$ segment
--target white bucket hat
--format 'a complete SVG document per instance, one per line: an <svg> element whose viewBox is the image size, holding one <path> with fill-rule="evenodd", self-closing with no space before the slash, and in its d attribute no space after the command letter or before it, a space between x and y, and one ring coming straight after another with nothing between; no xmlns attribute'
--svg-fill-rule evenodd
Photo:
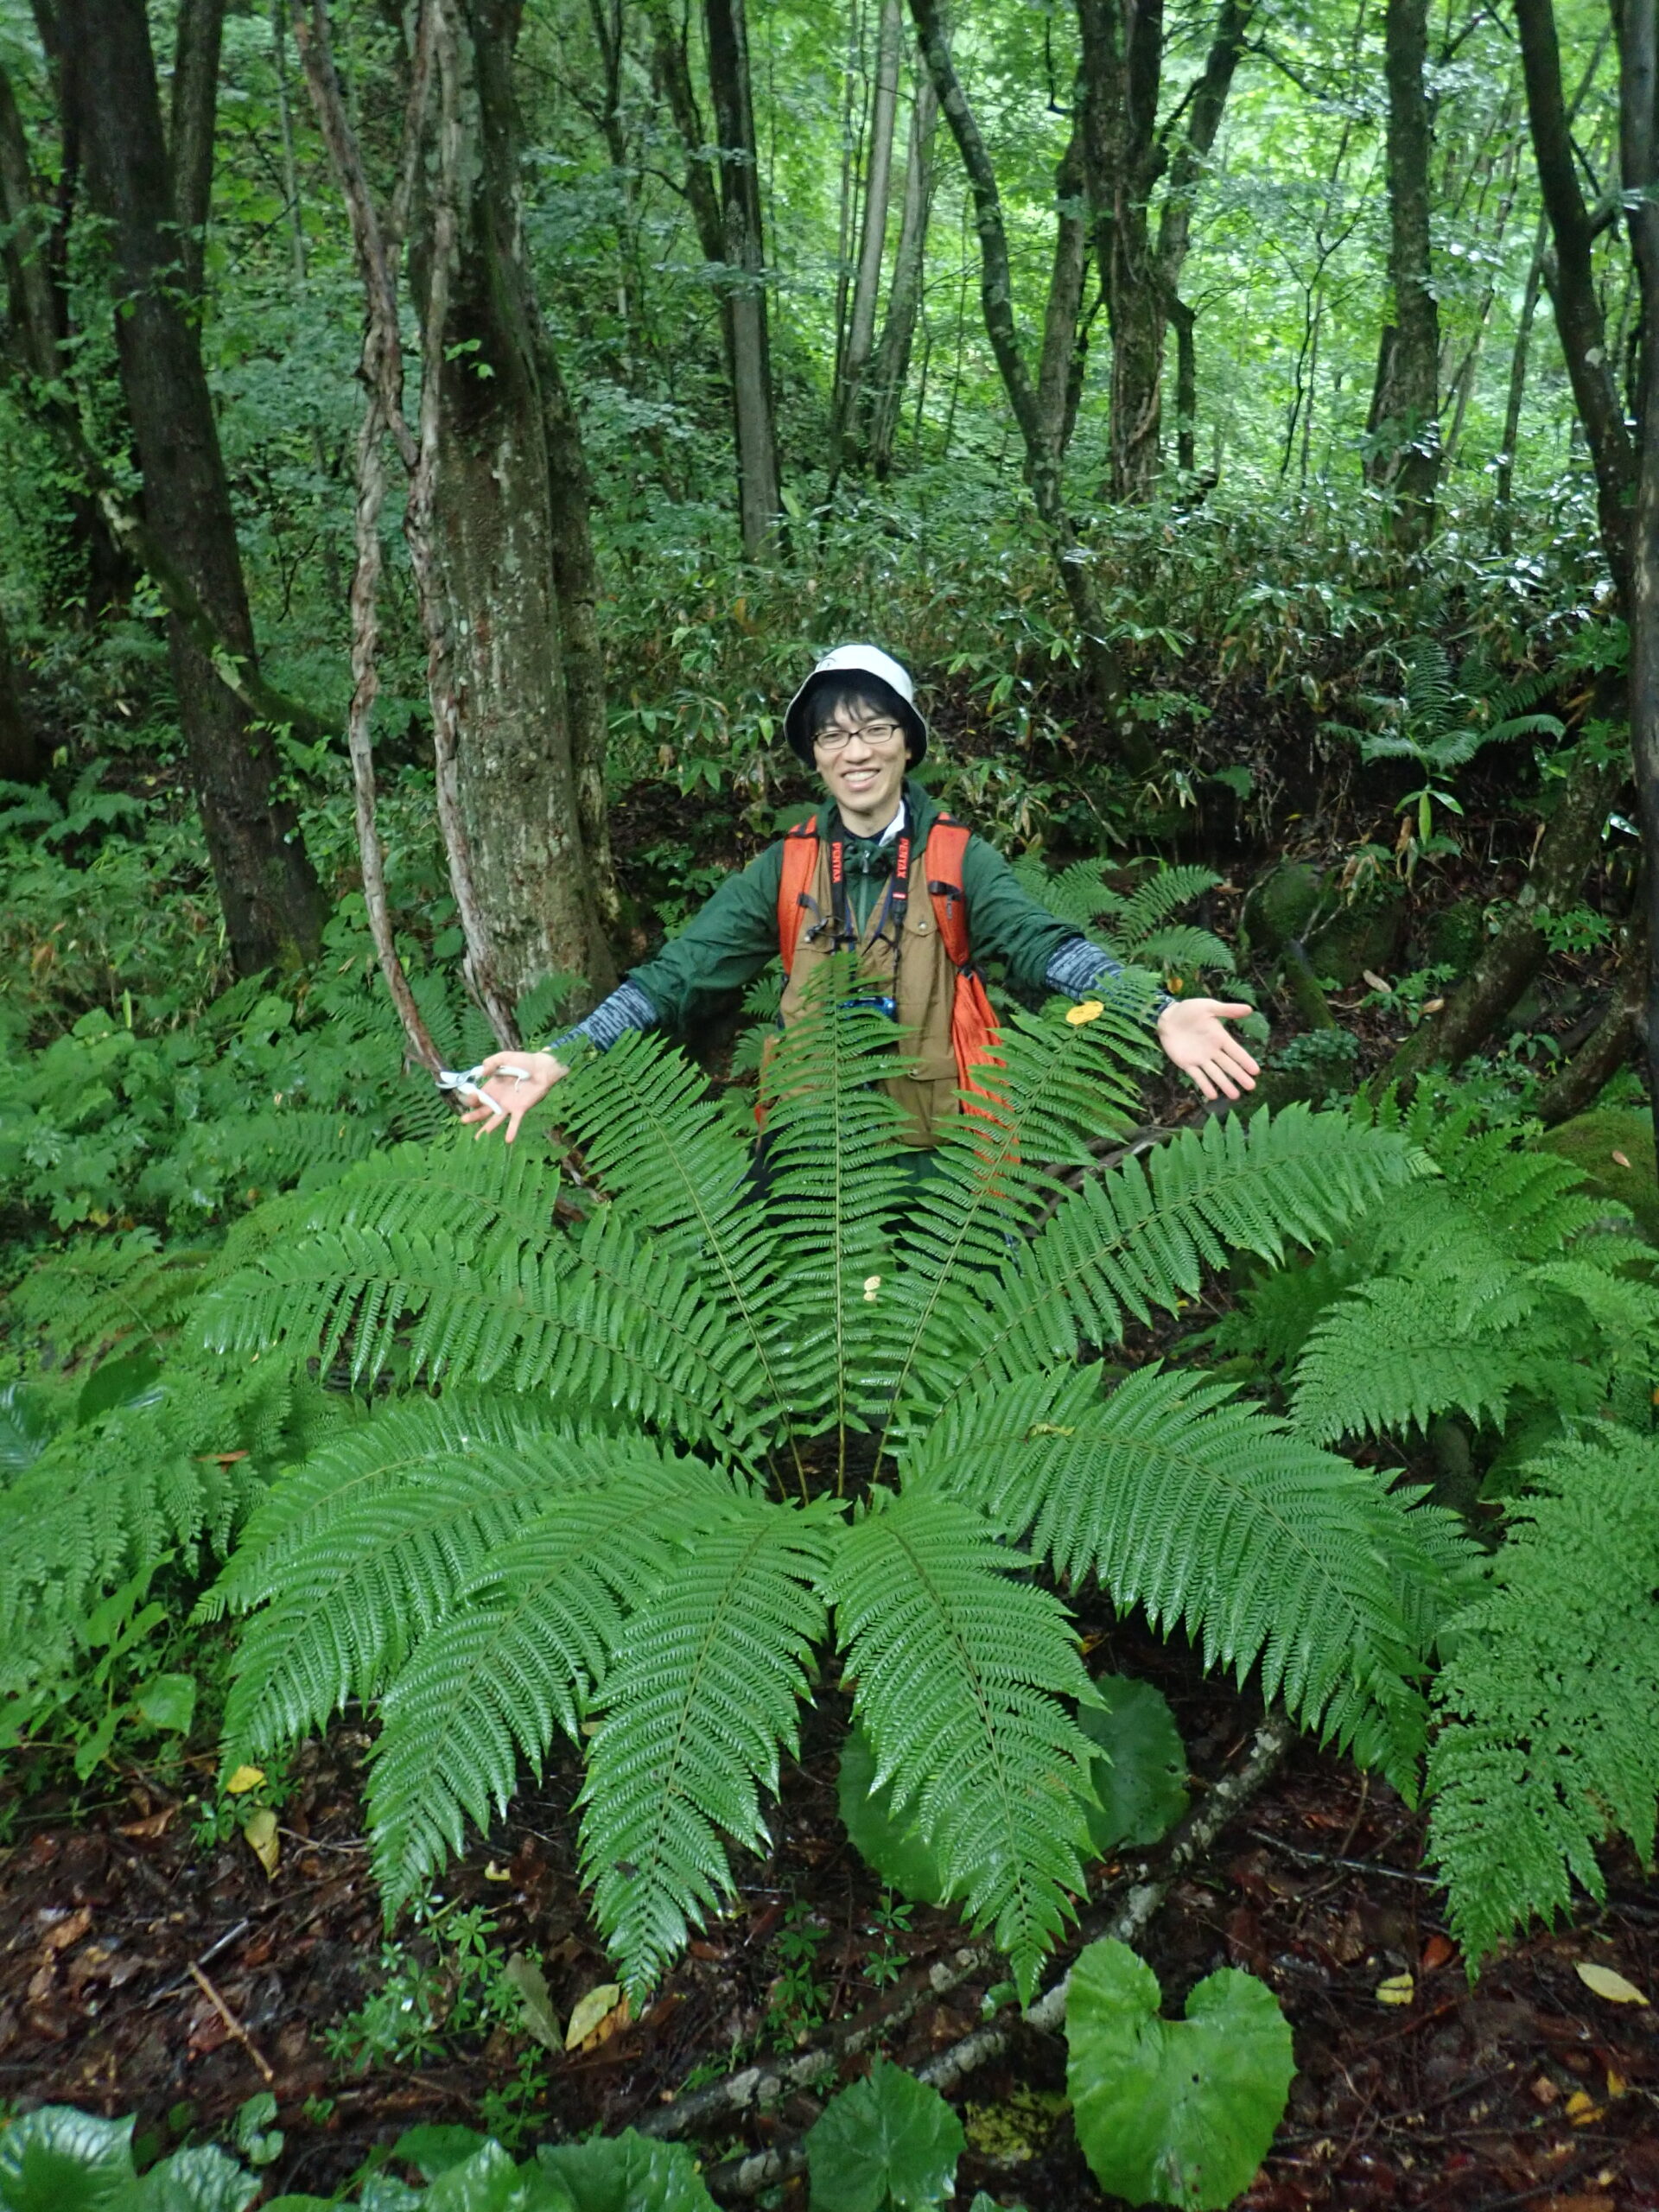
<svg viewBox="0 0 1659 2212"><path fill-rule="evenodd" d="M808 707L811 695L823 678L834 676L863 675L872 677L893 698L895 717L907 733L909 761L912 766L925 758L928 740L927 723L914 704L914 687L909 673L896 659L872 644L850 644L836 647L823 656L792 698L785 714L783 727L785 740L802 761L810 766L813 759L813 734Z"/></svg>

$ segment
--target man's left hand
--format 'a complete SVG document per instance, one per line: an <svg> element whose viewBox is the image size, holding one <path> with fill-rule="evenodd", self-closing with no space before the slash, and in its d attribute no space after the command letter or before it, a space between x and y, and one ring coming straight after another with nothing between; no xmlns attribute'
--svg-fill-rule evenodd
<svg viewBox="0 0 1659 2212"><path fill-rule="evenodd" d="M1242 1091L1253 1090L1260 1066L1224 1024L1245 1016L1254 1010L1247 1004L1219 1001L1207 997L1174 1001L1160 1014L1156 1025L1160 1042L1169 1060L1190 1077L1207 1100L1238 1098Z"/></svg>

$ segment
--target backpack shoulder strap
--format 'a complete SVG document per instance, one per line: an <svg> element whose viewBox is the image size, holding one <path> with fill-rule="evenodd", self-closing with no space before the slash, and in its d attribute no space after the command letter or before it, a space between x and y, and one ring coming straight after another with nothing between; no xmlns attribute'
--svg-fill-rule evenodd
<svg viewBox="0 0 1659 2212"><path fill-rule="evenodd" d="M817 868L819 842L815 821L810 820L787 830L783 842L782 863L778 898L778 920L779 952L785 976L792 970L804 909L811 902L810 895Z"/></svg>
<svg viewBox="0 0 1659 2212"><path fill-rule="evenodd" d="M928 837L925 857L927 887L933 904L936 923L949 958L960 973L972 967L966 899L962 883L963 858L970 834L967 827L947 815L938 817Z"/></svg>

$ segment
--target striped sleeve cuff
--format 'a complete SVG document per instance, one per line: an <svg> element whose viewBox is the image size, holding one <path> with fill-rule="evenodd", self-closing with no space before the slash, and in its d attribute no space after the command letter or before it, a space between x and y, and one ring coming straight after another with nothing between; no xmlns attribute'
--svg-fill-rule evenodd
<svg viewBox="0 0 1659 2212"><path fill-rule="evenodd" d="M659 1016L652 1001L631 981L626 980L580 1022L550 1041L543 1049L556 1056L562 1047L579 1038L596 1051L607 1051L628 1032L646 1030L656 1026Z"/></svg>
<svg viewBox="0 0 1659 2212"><path fill-rule="evenodd" d="M1079 1000L1104 982L1124 975L1124 965L1109 952L1080 935L1064 941L1052 956L1045 973L1045 981L1049 989ZM1160 993L1151 1003L1150 1013L1154 1020L1173 1001L1167 994Z"/></svg>

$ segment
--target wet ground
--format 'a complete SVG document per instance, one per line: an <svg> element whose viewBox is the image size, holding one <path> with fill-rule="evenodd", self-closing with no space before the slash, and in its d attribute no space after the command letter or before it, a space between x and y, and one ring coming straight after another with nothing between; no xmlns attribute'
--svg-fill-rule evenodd
<svg viewBox="0 0 1659 2212"><path fill-rule="evenodd" d="M732 2063L814 2044L830 2022L904 1994L907 1974L961 1944L954 1916L918 1909L899 1927L842 1832L834 1801L841 1713L830 1698L809 1717L801 1761L789 1770L772 1859L743 1864L738 1910L707 1931L644 2015L588 2050L550 2056L515 2023L462 2028L451 1954L416 1935L438 2019L426 2056L352 2063L330 2033L384 1983L379 1910L359 1821L366 1732L345 1727L301 1753L277 1818L280 1860L270 1878L238 1830L204 1846L181 1796L141 1777L74 1826L38 1798L14 1808L0 1866L0 2098L137 2113L156 2145L225 2131L246 2098L270 2087L284 2139L272 2186L324 2189L416 2120L518 2121L524 2139L628 2124ZM1659 1995L1659 1890L1630 1861L1613 1862L1608 1904L1495 1960L1472 1990L1443 1924L1443 1899L1421 1867L1421 1823L1387 1787L1309 1746L1300 1747L1168 1899L1141 1944L1174 2014L1194 1982L1222 1963L1245 1967L1271 1984L1293 2024L1299 2072L1272 2155L1243 2203L1256 2212L1300 2208L1649 2212L1659 2207L1659 2007L1606 2002L1577 1976L1579 1961L1599 1961ZM540 1961L559 2020L610 1974L575 1886L567 1773L517 1802L512 1816L453 1870L444 1897L489 1910L494 1942ZM963 2206L976 2188L1043 2212L1105 2203L1077 2152L1063 2104L1064 2042L1022 2029L1009 2053L959 2086L971 2147L959 2174ZM1199 1788L1242 1760L1258 1714L1247 1700L1201 1678L1187 1657L1125 1627L1103 1631L1090 1657L1096 1669L1150 1673L1172 1699ZM983 1979L925 2004L889 2037L890 2056L915 2065L978 2024ZM768 2117L702 2142L707 2164L808 2126L820 2107L801 2094ZM1410 1974L1409 2002L1384 2002L1379 1988ZM805 2204L798 2182L774 2202Z"/></svg>

